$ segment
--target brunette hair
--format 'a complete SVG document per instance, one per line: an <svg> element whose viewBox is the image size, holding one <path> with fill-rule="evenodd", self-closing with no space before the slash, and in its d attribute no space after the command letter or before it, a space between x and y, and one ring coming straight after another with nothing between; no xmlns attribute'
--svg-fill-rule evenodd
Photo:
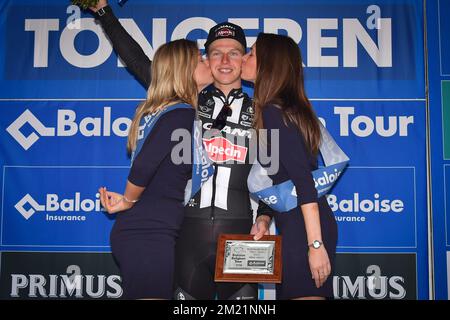
<svg viewBox="0 0 450 320"><path fill-rule="evenodd" d="M304 87L304 78L301 54L299 47L291 38L283 35L260 33L257 38L256 45L256 65L257 70L254 91L255 117L255 125L256 129L263 128L262 112L265 107L269 105L276 105L282 110L285 123L289 121L293 123L300 131L304 135L305 142L310 151L314 154L318 153L321 135L318 119L306 95Z"/></svg>

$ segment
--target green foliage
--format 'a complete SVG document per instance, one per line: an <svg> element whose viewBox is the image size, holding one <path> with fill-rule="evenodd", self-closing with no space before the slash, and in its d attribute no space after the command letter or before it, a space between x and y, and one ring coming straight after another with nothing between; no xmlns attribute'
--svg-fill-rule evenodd
<svg viewBox="0 0 450 320"><path fill-rule="evenodd" d="M84 10L88 9L90 7L95 7L99 1L100 0L71 0L72 4L77 5Z"/></svg>

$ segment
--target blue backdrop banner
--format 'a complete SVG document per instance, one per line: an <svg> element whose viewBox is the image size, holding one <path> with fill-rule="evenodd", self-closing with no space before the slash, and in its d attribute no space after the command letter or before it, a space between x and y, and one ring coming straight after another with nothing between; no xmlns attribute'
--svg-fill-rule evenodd
<svg viewBox="0 0 450 320"><path fill-rule="evenodd" d="M436 299L450 299L450 293L450 208L450 99L450 40L448 36L450 32L450 0L438 0L436 1L427 1L427 34L429 87L429 103L430 117L429 123L431 142L429 148L431 163L431 190L433 225L433 252L434 280L433 287Z"/></svg>
<svg viewBox="0 0 450 320"><path fill-rule="evenodd" d="M250 48L259 32L287 34L299 44L304 61L307 94L326 128L352 161L327 197L339 226L338 269L334 281L336 298L412 298L427 299L433 283L429 283L428 221L427 158L427 105L425 87L425 62L427 58L433 75L431 93L432 141L439 152L443 142L441 129L449 124L442 120L440 105L441 80L447 80L450 72L448 30L450 19L443 18L450 10L449 0L429 1L429 57L424 57L424 2L417 0L347 0L214 1L134 0L121 7L111 0L111 6L125 28L140 44L151 60L157 47L168 41L185 37L196 40L202 50L209 28L219 22L228 21L242 25ZM91 13L77 10L66 0L5 0L0 3L0 175L2 181L0 251L34 252L29 261L35 261L39 252L69 252L109 252L109 233L115 218L100 209L98 190L99 186L107 186L109 190L123 191L131 162L126 151L127 134L136 106L146 95L146 90L126 69ZM436 284L437 295L443 299L446 288L446 245L443 227L449 220L443 215L434 215L440 249L436 256L436 277L445 284ZM441 194L433 194L437 209L444 211L444 198L450 204L449 191L443 197L444 179L450 181L448 162L433 158L434 187ZM374 269L389 287L389 294L373 290L369 281ZM274 299L275 295L273 288L263 287L259 298ZM17 266L14 254L7 253L7 271ZM390 261L407 261L402 265L389 266ZM8 284L9 275L1 275L2 283ZM244 90L252 94L252 86L245 86ZM360 261L360 267L352 268L355 261ZM438 15L438 3L441 7L441 20ZM48 267L49 275L57 269ZM443 29L438 33L438 20Z"/></svg>

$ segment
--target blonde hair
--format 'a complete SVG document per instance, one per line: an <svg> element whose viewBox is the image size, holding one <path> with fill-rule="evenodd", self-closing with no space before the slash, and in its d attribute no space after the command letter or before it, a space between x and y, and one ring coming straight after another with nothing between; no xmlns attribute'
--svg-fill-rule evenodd
<svg viewBox="0 0 450 320"><path fill-rule="evenodd" d="M169 42L159 47L154 56L151 73L151 83L147 93L147 99L137 107L129 132L127 148L130 153L136 148L139 126L142 117L178 103L187 103L194 107L197 105L198 91L194 76L194 72L198 62L198 48L195 42L184 39Z"/></svg>

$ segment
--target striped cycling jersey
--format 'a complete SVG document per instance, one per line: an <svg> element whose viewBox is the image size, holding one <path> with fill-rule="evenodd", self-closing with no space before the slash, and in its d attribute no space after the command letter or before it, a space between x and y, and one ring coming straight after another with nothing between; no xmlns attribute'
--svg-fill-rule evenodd
<svg viewBox="0 0 450 320"><path fill-rule="evenodd" d="M220 135L209 138L204 134L204 145L210 159L214 161L215 171L214 176L208 179L203 185L200 191L188 202L185 212L186 216L223 219L232 218L247 218L252 217L252 213L247 182L247 178L251 167L249 158L251 153L249 144L252 132L252 124L254 112L251 98L240 89L233 89L227 97L217 88L211 86L200 93L199 98L198 114L203 126L203 133L209 130L214 120L222 109L225 101L229 103L232 113L227 119L225 127L221 130Z"/></svg>

